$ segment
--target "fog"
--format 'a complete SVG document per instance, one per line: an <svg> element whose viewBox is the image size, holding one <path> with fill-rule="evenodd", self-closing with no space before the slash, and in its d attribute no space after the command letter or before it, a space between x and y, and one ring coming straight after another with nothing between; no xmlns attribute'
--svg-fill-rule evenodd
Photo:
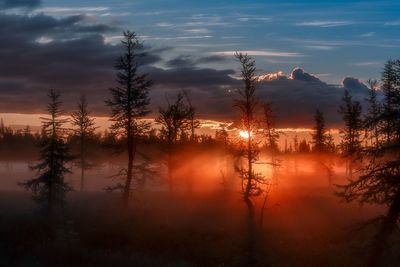
<svg viewBox="0 0 400 267"><path fill-rule="evenodd" d="M55 256L43 258L39 256L42 266L89 266L81 262L89 262L98 266L109 266L110 257L121 266L185 266L243 266L243 247L247 212L242 199L240 179L234 169L234 158L221 148L203 149L184 150L176 155L178 163L173 173L175 186L173 192L168 190L167 169L160 150L146 149L157 173L135 191L129 211L121 215L119 193L106 193L103 189L117 181L112 177L124 164L124 156L105 158L96 161L93 168L87 171L85 177L85 192L75 191L68 194L67 203L68 216L78 237L72 241L77 245L72 256L61 252L57 248L41 247L31 251L25 249L30 244L35 244L42 238L29 236L30 229L22 218L29 215L36 229L43 227L36 217L37 205L31 200L30 193L17 184L35 175L29 168L36 160L1 161L0 166L1 213L8 218L2 221L2 231L9 231L5 239L25 248L19 251L8 252L0 258L5 262L13 262L12 258L24 253L28 262L41 253L55 253ZM361 206L355 203L346 203L335 195L336 185L346 183L344 161L340 156L291 153L278 155L279 163L276 174L272 178L272 166L268 164L269 154L263 152L255 169L273 183L267 202L258 250L260 266L355 266L363 261L361 254L371 236L363 230L356 230L360 223L383 212L383 207L368 205ZM66 175L66 181L76 189L80 182L79 171L72 165L73 173ZM253 199L258 220L264 195ZM18 240L9 234L18 231Z"/></svg>

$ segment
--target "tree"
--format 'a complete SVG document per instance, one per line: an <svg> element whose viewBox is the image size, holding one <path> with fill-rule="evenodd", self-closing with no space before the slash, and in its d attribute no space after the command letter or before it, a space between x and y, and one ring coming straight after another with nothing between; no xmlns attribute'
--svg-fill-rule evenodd
<svg viewBox="0 0 400 267"><path fill-rule="evenodd" d="M340 132L342 136L341 148L344 156L348 158L347 166L347 170L350 177L352 177L354 160L356 159L361 148L361 136L363 128L363 123L361 118L361 114L362 110L361 105L358 101L353 101L351 96L348 90L344 90L343 103L339 108L339 112L342 116L344 124L344 128L341 129Z"/></svg>
<svg viewBox="0 0 400 267"><path fill-rule="evenodd" d="M293 146L294 152L299 152L299 140L297 135L295 135L293 139Z"/></svg>
<svg viewBox="0 0 400 267"><path fill-rule="evenodd" d="M149 123L142 120L149 112L148 107L150 100L148 96L148 91L152 84L147 74L140 74L140 58L145 54L141 53L143 46L134 32L127 31L123 33L124 38L121 42L125 50L124 54L120 56L115 66L117 73L117 77L116 81L118 85L114 88L110 88L111 98L105 102L111 109L111 121L113 122L111 129L116 135L125 140L125 147L128 157L127 168L122 169L119 173L123 182L110 189L115 189L122 190L122 197L124 206L127 207L132 193L132 189L134 161L140 136L146 133L150 127Z"/></svg>
<svg viewBox="0 0 400 267"><path fill-rule="evenodd" d="M270 151L273 163L274 163L274 156L278 151L279 150L278 145L279 136L280 136L279 132L276 130L275 125L275 115L273 110L272 109L272 105L269 103L263 103L262 108L263 106L264 130L264 134L266 138L266 146L269 151Z"/></svg>
<svg viewBox="0 0 400 267"><path fill-rule="evenodd" d="M338 194L347 201L357 201L364 203L382 204L387 206L388 210L386 216L379 217L380 226L374 239L369 266L379 266L384 252L386 240L395 229L400 216L400 111L400 61L388 61L385 66L382 76L382 88L384 95L382 106L378 117L370 116L365 125L371 125L376 124L376 132L378 141L363 149L361 158L365 160L365 165L359 170L360 176L355 179L350 179L348 184L340 186Z"/></svg>
<svg viewBox="0 0 400 267"><path fill-rule="evenodd" d="M252 198L261 195L263 191L262 185L265 183L264 177L259 173L255 172L253 166L258 161L259 151L258 145L253 136L258 133L258 122L256 118L257 108L260 106L256 96L256 81L257 83L255 61L250 57L241 53L236 53L235 55L241 65L241 78L244 84L244 88L239 89L238 92L239 98L234 100L234 105L238 110L240 114L240 129L246 132L246 140L241 146L241 156L247 164L235 167L242 181L242 190L243 198L248 210L248 247L249 261L247 266L253 266L255 263L254 251L255 239L255 213Z"/></svg>
<svg viewBox="0 0 400 267"><path fill-rule="evenodd" d="M272 105L269 103L263 103L262 108L263 106L264 130L264 135L266 138L266 146L270 153L271 161L268 165L272 166L272 171L271 180L275 180L276 176L276 170L279 164L279 162L276 155L279 150L278 145L279 133L275 127L275 115L272 109ZM260 218L260 228L262 228L263 224L264 213L269 195L272 188L272 181L265 186L267 186L264 190L264 198L263 203L261 207Z"/></svg>
<svg viewBox="0 0 400 267"><path fill-rule="evenodd" d="M72 125L76 127L74 130L74 134L79 140L79 152L78 157L79 159L78 166L81 170L81 176L80 191L84 191L84 182L85 170L91 168L92 164L89 163L87 159L87 143L91 137L93 137L96 129L94 119L90 117L90 113L88 110L86 96L82 95L78 104L78 109L72 113Z"/></svg>
<svg viewBox="0 0 400 267"><path fill-rule="evenodd" d="M48 93L49 101L47 108L50 118L41 118L42 122L42 138L40 146L40 162L30 168L36 170L38 174L35 178L25 181L20 185L32 191L35 200L40 203L47 214L53 216L60 213L63 209L65 197L66 193L72 189L64 179L65 174L70 173L70 169L65 166L73 158L69 155L67 146L64 140L65 129L62 127L68 120L60 118L61 114L60 107L62 103L60 100L60 94L52 90Z"/></svg>
<svg viewBox="0 0 400 267"><path fill-rule="evenodd" d="M187 91L183 91L183 93L185 96L188 106L189 106L188 117L190 129L190 138L192 142L194 141L196 137L195 134L195 130L200 127L201 124L199 120L196 119L196 110L192 104L191 100Z"/></svg>
<svg viewBox="0 0 400 267"><path fill-rule="evenodd" d="M156 119L157 123L161 124L161 130L160 128L161 137L164 141L166 145L164 149L167 154L168 177L169 189L171 191L173 191L174 185L173 177L173 173L175 166L175 161L173 157L176 149L177 142L185 137L188 130L192 130L192 122L194 119L194 110L191 105L184 102L184 96L180 91L177 95L176 101L172 104L168 103L167 108L159 108L159 115Z"/></svg>
<svg viewBox="0 0 400 267"><path fill-rule="evenodd" d="M309 153L310 151L310 146L304 138L302 141L301 140L299 144L298 151L300 153Z"/></svg>
<svg viewBox="0 0 400 267"><path fill-rule="evenodd" d="M399 120L400 98L399 88L400 84L400 60L390 60L385 64L382 76L382 90L384 94L384 101L382 105L382 113L380 119L383 122L381 126L384 136L386 142L391 142L391 138L398 138L399 130L400 126L398 123Z"/></svg>
<svg viewBox="0 0 400 267"><path fill-rule="evenodd" d="M325 120L322 112L318 109L317 109L314 117L315 123L314 132L312 135L313 151L318 152L326 152L327 148L327 132L325 126Z"/></svg>
<svg viewBox="0 0 400 267"><path fill-rule="evenodd" d="M377 99L377 92L378 82L375 80L370 79L368 80L369 88L369 95L367 99L366 99L368 106L368 112L366 116L364 118L364 124L367 136L369 136L371 140L371 142L375 142L375 144L378 144L379 140L378 129L378 120L381 110L381 106Z"/></svg>

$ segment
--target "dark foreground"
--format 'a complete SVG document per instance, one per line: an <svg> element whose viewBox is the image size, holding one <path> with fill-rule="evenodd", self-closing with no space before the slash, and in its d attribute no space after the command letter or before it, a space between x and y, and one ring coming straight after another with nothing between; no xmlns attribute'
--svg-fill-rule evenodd
<svg viewBox="0 0 400 267"><path fill-rule="evenodd" d="M65 224L57 227L49 227L49 223L39 214L35 212L35 207L28 194L3 192L0 195L0 266L45 266L122 266L245 266L246 258L245 248L246 232L245 227L246 211L238 193L182 193L173 195L155 192L138 195L138 199L132 202L130 210L126 212L118 208L118 196L104 193L73 193L69 196ZM279 194L273 194L265 216L263 230L258 232L256 251L258 266L363 266L368 256L368 245L374 232L374 226L369 226L361 230L354 230L359 223L379 213L379 209L375 207L365 207L361 209L355 205L340 203L329 188L316 188L308 189L300 188L280 188ZM398 253L400 241L399 233L395 233L385 256L385 266L399 266L400 257Z"/></svg>

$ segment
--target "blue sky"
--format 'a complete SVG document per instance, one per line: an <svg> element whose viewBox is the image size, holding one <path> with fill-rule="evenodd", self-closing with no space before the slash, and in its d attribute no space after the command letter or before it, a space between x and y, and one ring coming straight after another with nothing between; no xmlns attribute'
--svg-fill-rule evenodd
<svg viewBox="0 0 400 267"><path fill-rule="evenodd" d="M137 0L133 1L21 0L0 0L0 113L42 113L46 102L46 93L51 87L62 93L65 111L71 112L81 94L88 94L93 115L106 116L110 113L103 103L109 96L108 87L115 85L114 61L123 50L119 45L123 30L133 30L144 41L148 56L142 68L155 82L150 92L152 117L157 116L157 110L183 88L193 97L200 119L232 120L236 117L232 104L236 90L241 84L237 78L239 67L233 56L233 51L243 51L255 58L260 78L258 94L260 98L275 105L280 127L310 127L316 107L325 113L328 123L335 127L342 123L337 111L345 88L357 99L363 101L369 92L365 83L368 78L379 79L382 67L386 60L399 58L400 44L400 2L396 1L228 1Z"/></svg>
<svg viewBox="0 0 400 267"><path fill-rule="evenodd" d="M400 2L396 1L226 1L164 1L146 0L124 1L43 1L42 12L57 16L62 16L80 13L90 14L96 20L106 23L114 23L123 28L135 30L149 44L156 46L170 46L175 48L165 57L173 57L178 54L203 55L220 52L240 50L247 51L255 57L260 71L276 71L281 70L288 73L296 66L302 67L309 72L316 74L322 79L330 83L338 83L346 76L353 76L365 80L372 77L379 78L380 70L385 61L398 55L400 44ZM110 42L118 40L119 32L106 34ZM213 67L222 69L234 61Z"/></svg>

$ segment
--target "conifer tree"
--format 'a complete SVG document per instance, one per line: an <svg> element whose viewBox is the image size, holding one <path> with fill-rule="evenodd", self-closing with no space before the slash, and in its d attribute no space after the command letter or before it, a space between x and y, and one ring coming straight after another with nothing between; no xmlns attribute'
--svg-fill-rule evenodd
<svg viewBox="0 0 400 267"><path fill-rule="evenodd" d="M360 176L354 179L351 179L347 185L339 186L340 190L338 194L343 197L348 201L358 201L362 203L369 203L386 205L388 208L386 215L379 218L380 226L374 240L369 265L371 267L379 266L383 257L387 239L396 228L400 215L400 61L394 61L390 60L385 65L382 75L382 88L384 96L382 107L377 117L369 116L366 125L371 125L376 124L377 138L378 142L374 142L363 150L362 157L364 160L364 165L360 170Z"/></svg>
<svg viewBox="0 0 400 267"><path fill-rule="evenodd" d="M95 125L94 118L90 117L90 112L88 109L88 104L85 96L83 94L78 103L78 107L76 111L72 113L72 125L76 127L74 130L74 134L79 140L79 153L77 156L79 160L77 164L81 171L80 191L83 191L84 189L85 169L86 170L92 167L92 165L87 159L87 143L91 137L93 137L96 129Z"/></svg>
<svg viewBox="0 0 400 267"><path fill-rule="evenodd" d="M60 94L52 90L48 93L49 98L49 102L47 106L47 110L49 117L42 118L42 133L40 147L40 162L30 168L39 174L34 178L20 184L33 192L33 196L36 201L41 204L43 209L48 215L53 216L61 213L63 209L66 193L73 189L66 183L64 178L65 174L70 173L70 169L66 166L72 159L68 151L67 145L64 140L65 129L62 127L68 120L60 118L61 114L61 108Z"/></svg>
<svg viewBox="0 0 400 267"><path fill-rule="evenodd" d="M248 262L246 266L252 266L256 263L255 252L255 214L253 198L259 196L263 193L263 187L265 180L262 175L254 170L254 164L258 161L259 155L259 150L258 143L255 139L258 129L257 110L260 105L256 95L256 82L257 82L255 61L246 54L236 53L236 57L240 63L241 67L241 78L245 86L237 91L239 96L234 102L234 106L238 109L240 116L240 129L246 132L246 140L241 145L241 151L240 156L246 163L235 167L242 181L242 191L243 199L247 207L248 213Z"/></svg>
<svg viewBox="0 0 400 267"><path fill-rule="evenodd" d="M327 150L327 132L325 124L325 120L322 112L318 109L317 109L314 117L315 123L314 132L312 135L313 151L316 152L326 152Z"/></svg>
<svg viewBox="0 0 400 267"><path fill-rule="evenodd" d="M369 137L371 141L371 145L374 141L376 145L379 141L378 126L379 122L378 120L381 110L381 106L377 98L377 92L378 82L375 80L370 79L368 80L369 88L369 94L367 99L366 99L368 106L368 110L367 114L364 118L364 125L367 137Z"/></svg>
<svg viewBox="0 0 400 267"><path fill-rule="evenodd" d="M124 206L127 207L132 194L134 178L134 160L137 153L137 149L140 138L143 135L149 130L150 124L142 120L149 112L148 108L150 101L148 94L149 89L152 85L152 81L147 74L140 73L140 58L144 55L142 52L143 46L134 32L127 31L123 33L124 37L121 43L125 51L119 58L115 66L117 73L117 77L116 81L118 85L114 88L110 88L111 98L105 102L111 108L111 120L113 123L111 127L112 132L117 136L125 140L125 148L127 152L128 159L126 168L121 169L118 175L122 178L122 182L113 187L108 188L111 190L117 189L122 191L122 198Z"/></svg>
<svg viewBox="0 0 400 267"><path fill-rule="evenodd" d="M343 154L347 159L347 171L350 178L352 177L353 171L353 164L357 157L361 149L361 136L363 128L363 124L361 116L362 109L361 104L357 101L352 100L352 97L348 91L349 90L344 90L343 103L339 108L339 112L342 116L344 127L340 130L342 137L341 147Z"/></svg>
<svg viewBox="0 0 400 267"><path fill-rule="evenodd" d="M262 107L263 111L263 127L264 135L266 139L266 146L269 151L270 155L271 161L268 165L272 168L272 172L270 182L265 184L263 191L264 195L263 203L261 207L260 216L260 228L264 227L263 226L264 212L266 208L268 198L274 182L276 182L276 176L277 168L279 164L279 160L277 158L277 153L279 152L278 143L280 133L276 130L275 125L275 115L271 103L263 103ZM261 182L264 183L264 181Z"/></svg>

